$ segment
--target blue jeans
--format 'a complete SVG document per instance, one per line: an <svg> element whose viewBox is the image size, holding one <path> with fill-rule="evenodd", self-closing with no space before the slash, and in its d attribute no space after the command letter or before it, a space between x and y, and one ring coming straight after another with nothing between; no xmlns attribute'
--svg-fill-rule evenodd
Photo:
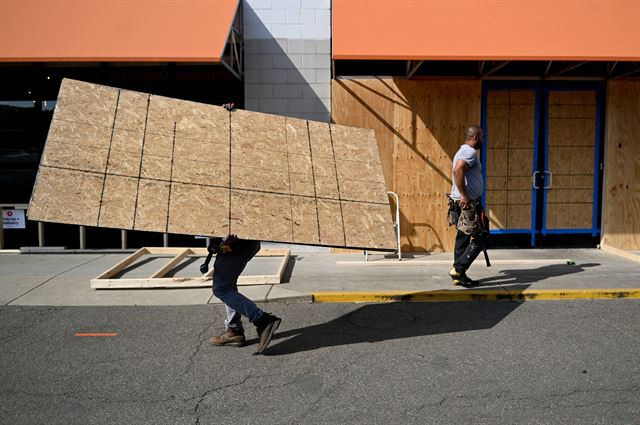
<svg viewBox="0 0 640 425"><path fill-rule="evenodd" d="M225 323L226 327L238 332L243 332L243 328L241 316L247 317L251 322L255 322L258 318L262 316L263 311L257 307L255 303L237 291L237 280L249 261L257 254L260 249L260 242L251 240L238 240L234 245L232 253L218 253L215 258L214 267L213 283L212 284L213 294L222 301L225 305L227 316Z"/></svg>

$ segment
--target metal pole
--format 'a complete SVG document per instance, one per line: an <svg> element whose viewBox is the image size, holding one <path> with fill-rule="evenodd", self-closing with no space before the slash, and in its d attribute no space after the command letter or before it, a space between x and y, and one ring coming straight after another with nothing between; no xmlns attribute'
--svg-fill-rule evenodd
<svg viewBox="0 0 640 425"><path fill-rule="evenodd" d="M165 233L163 235L163 247L168 247L168 235L169 234Z"/></svg>
<svg viewBox="0 0 640 425"><path fill-rule="evenodd" d="M42 222L38 222L38 246L40 247L44 247L44 223Z"/></svg>
<svg viewBox="0 0 640 425"><path fill-rule="evenodd" d="M86 230L85 226L81 226L83 225L79 226L79 246L81 250L87 249L86 248Z"/></svg>
<svg viewBox="0 0 640 425"><path fill-rule="evenodd" d="M0 222L0 250L3 249L4 249L4 231L3 226L4 228L3 221ZM2 211L0 208L0 212ZM0 219L1 220L1 217Z"/></svg>
<svg viewBox="0 0 640 425"><path fill-rule="evenodd" d="M394 227L396 232L397 243L398 259L400 261L402 260L401 251L401 245L400 222L400 212L399 197L395 192L389 191L386 194L391 195L395 198L396 204L396 211Z"/></svg>
<svg viewBox="0 0 640 425"><path fill-rule="evenodd" d="M125 230L121 230L121 249L123 250L127 249L127 231Z"/></svg>

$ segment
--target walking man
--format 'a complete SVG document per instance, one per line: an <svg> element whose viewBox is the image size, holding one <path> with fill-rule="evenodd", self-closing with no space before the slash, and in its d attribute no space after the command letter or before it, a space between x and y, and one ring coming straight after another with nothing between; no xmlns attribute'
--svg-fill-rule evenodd
<svg viewBox="0 0 640 425"><path fill-rule="evenodd" d="M478 125L470 125L465 132L465 141L454 156L452 167L452 177L453 182L450 197L449 224L457 226L454 255L454 264L450 274L453 284L468 287L478 285L478 282L471 280L465 273L485 246L488 234L488 226L480 203L480 199L484 189L481 164L476 150L481 148L483 141L483 131Z"/></svg>
<svg viewBox="0 0 640 425"><path fill-rule="evenodd" d="M213 241L213 249L216 253L212 286L213 294L225 304L227 319L225 320L226 330L222 334L211 339L211 343L216 346L226 346L241 347L246 343L242 321L242 316L246 317L250 322L256 326L259 342L256 354L262 354L269 344L275 331L281 323L281 319L263 311L252 301L237 291L237 283L238 278L248 263L260 250L260 241L238 239L232 235L223 240L219 239Z"/></svg>

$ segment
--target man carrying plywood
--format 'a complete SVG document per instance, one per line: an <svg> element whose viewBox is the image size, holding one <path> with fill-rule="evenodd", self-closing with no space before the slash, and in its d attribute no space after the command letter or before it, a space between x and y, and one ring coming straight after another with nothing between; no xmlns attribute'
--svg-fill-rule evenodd
<svg viewBox="0 0 640 425"><path fill-rule="evenodd" d="M479 254L484 249L488 233L488 221L480 204L480 199L484 189L484 183L482 173L482 167L476 151L481 148L483 141L483 131L478 125L470 125L465 132L465 141L455 155L453 160L452 169L453 182L450 197L449 224L457 227L454 255L454 266L450 273L453 284L468 287L475 286L479 283L467 277L466 272Z"/></svg>
<svg viewBox="0 0 640 425"><path fill-rule="evenodd" d="M224 241L214 240L216 256L212 286L214 295L224 303L227 316L225 321L226 329L222 334L211 339L211 343L216 346L224 346L243 347L246 341L241 316L247 317L256 327L259 339L258 349L255 354L262 354L270 342L273 334L280 324L281 319L263 311L252 301L237 291L237 284L238 278L248 263L260 250L260 241L239 239L229 235Z"/></svg>

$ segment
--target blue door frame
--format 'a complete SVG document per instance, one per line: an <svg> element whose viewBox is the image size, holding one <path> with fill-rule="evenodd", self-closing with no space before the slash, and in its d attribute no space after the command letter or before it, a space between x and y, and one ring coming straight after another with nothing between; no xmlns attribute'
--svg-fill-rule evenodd
<svg viewBox="0 0 640 425"><path fill-rule="evenodd" d="M534 153L532 175L537 171L548 171L548 94L552 91L596 91L596 127L594 139L595 152L594 157L593 208L592 219L592 227L583 229L550 229L546 228L547 206L547 173L542 173L543 183L540 189L535 189L532 180L531 197L532 201L531 218L531 229L492 229L490 234L530 234L530 245L535 247L536 235L559 234L590 234L595 237L600 233L599 220L600 187L601 163L600 154L602 138L602 118L604 111L604 104L603 100L604 86L602 82L534 81L484 81L482 87L481 110L481 125L486 136L482 149L482 168L483 176L486 182L486 169L487 147L490 143L490 138L487 131L487 95L489 91L510 90L520 90L535 91L534 139ZM537 190L543 191L543 201L541 211L537 204ZM538 158L540 148L544 149L544 158L543 169L541 169ZM538 214L542 214L542 226L538 229L537 223ZM544 128L543 143L541 148L539 129ZM485 207L486 197L486 184L481 201ZM540 122L542 116L544 121Z"/></svg>

